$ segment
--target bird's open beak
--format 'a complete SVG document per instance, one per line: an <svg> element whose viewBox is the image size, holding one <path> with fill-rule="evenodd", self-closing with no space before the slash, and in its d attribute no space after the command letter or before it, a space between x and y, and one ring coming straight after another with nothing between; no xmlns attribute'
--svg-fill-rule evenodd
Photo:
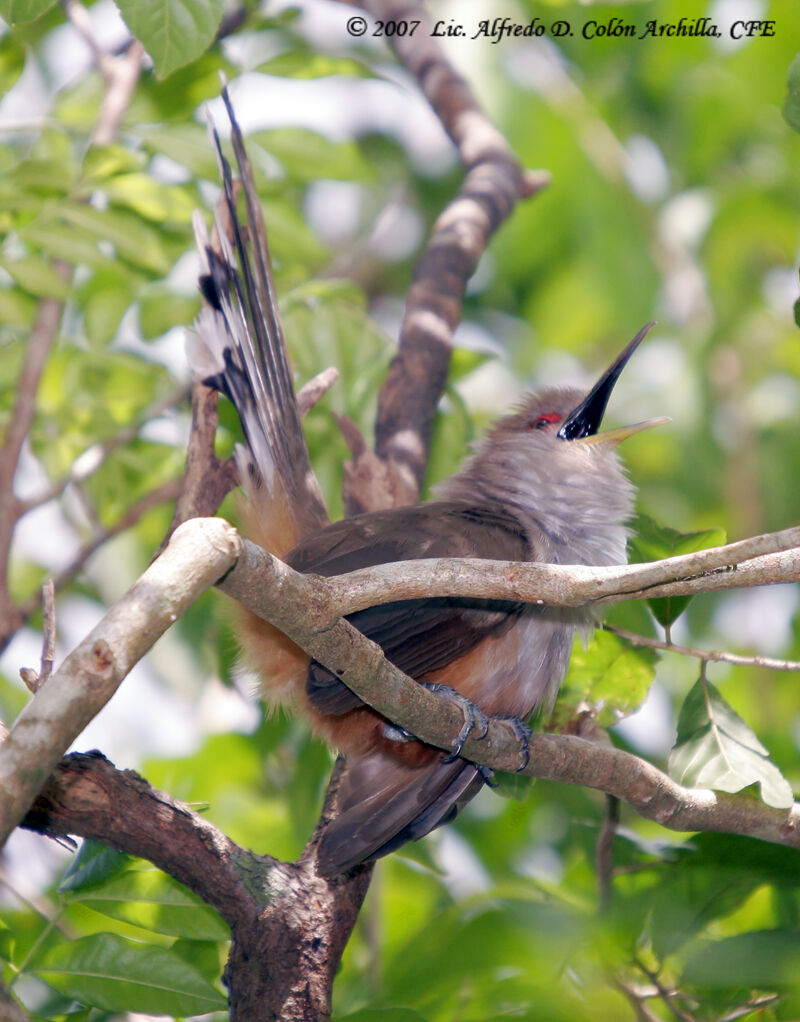
<svg viewBox="0 0 800 1022"><path fill-rule="evenodd" d="M583 445L604 444L614 445L639 432L672 422L670 417L656 417L651 419L582 437L576 438L576 442Z"/></svg>
<svg viewBox="0 0 800 1022"><path fill-rule="evenodd" d="M568 415L557 434L559 438L589 444L604 443L615 444L640 431L670 422L669 418L661 417L599 433L598 431L612 391L623 369L641 342L655 324L651 321L641 329L604 373L581 403Z"/></svg>

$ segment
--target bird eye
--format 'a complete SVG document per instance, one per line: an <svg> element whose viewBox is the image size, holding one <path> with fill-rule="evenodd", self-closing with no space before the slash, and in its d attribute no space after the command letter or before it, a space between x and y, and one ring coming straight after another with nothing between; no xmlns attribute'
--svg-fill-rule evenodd
<svg viewBox="0 0 800 1022"><path fill-rule="evenodd" d="M528 427L531 430L545 430L551 425L559 421L561 417L556 413L548 413L536 417L529 422Z"/></svg>

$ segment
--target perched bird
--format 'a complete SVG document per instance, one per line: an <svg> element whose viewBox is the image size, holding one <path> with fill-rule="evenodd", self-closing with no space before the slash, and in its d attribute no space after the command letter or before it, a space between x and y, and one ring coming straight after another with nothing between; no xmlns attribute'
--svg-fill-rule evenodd
<svg viewBox="0 0 800 1022"><path fill-rule="evenodd" d="M264 230L242 139L225 93L247 212L247 233L238 225L233 178L216 139L230 224L218 226L218 244L209 245L202 220L195 220L204 267L200 284L206 300L190 350L196 376L227 395L237 408L247 445L236 452L246 498L245 515L249 537L299 571L329 576L381 563L431 557L460 557L610 566L626 562L626 522L632 511L634 492L615 449L620 440L663 419L598 433L609 396L626 363L653 324L643 327L587 394L571 389L549 389L528 397L516 411L495 423L455 474L435 488L435 498L415 506L365 513L331 524L311 469L297 409L271 274ZM347 768L340 792L340 812L323 833L318 851L318 869L328 876L383 855L451 820L485 783L488 771L472 763L420 742L361 702L341 681L268 623L243 609L239 619L239 635L246 662L261 676L264 698L292 705L307 716L313 729L346 756ZM433 598L393 602L351 614L349 621L383 648L388 660L421 683L447 686L486 714L526 720L538 706L551 704L566 673L575 629L590 625L589 612L489 599Z"/></svg>

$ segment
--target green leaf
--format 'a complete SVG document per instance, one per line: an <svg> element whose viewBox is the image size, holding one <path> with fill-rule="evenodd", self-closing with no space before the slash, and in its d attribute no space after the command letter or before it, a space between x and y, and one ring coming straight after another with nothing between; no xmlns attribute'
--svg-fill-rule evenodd
<svg viewBox="0 0 800 1022"><path fill-rule="evenodd" d="M0 0L0 15L8 24L13 26L36 20L55 5L56 0Z"/></svg>
<svg viewBox="0 0 800 1022"><path fill-rule="evenodd" d="M680 783L692 787L707 787L728 792L736 792L756 782L760 785L762 799L767 805L777 808L787 808L793 804L793 793L789 784L769 758L768 753L756 736L711 683L701 676L688 695L680 711L676 743L670 754L668 768L670 776Z"/></svg>
<svg viewBox="0 0 800 1022"><path fill-rule="evenodd" d="M68 224L95 236L97 240L110 242L115 248L120 257L143 269L164 275L170 268L170 262L165 252L158 231L143 223L141 219L129 213L111 209L99 210L81 203L64 202L57 207L57 214Z"/></svg>
<svg viewBox="0 0 800 1022"><path fill-rule="evenodd" d="M154 63L157 77L163 80L177 69L189 64L206 50L213 41L219 26L224 8L224 0L120 0L118 5L123 18L133 34L141 41Z"/></svg>
<svg viewBox="0 0 800 1022"><path fill-rule="evenodd" d="M10 261L0 259L0 264L23 290L37 297L50 297L64 300L69 296L71 288L69 282L65 281L54 269L49 261L35 256Z"/></svg>
<svg viewBox="0 0 800 1022"><path fill-rule="evenodd" d="M207 132L197 124L191 122L167 126L155 125L137 129L144 145L148 152L163 155L185 167L195 176L216 181L218 176L218 169L215 156L209 144Z"/></svg>
<svg viewBox="0 0 800 1022"><path fill-rule="evenodd" d="M7 93L16 82L23 70L25 57L25 49L18 38L14 34L9 32L0 41L0 95Z"/></svg>
<svg viewBox="0 0 800 1022"><path fill-rule="evenodd" d="M166 185L143 173L128 173L114 176L103 184L103 191L112 203L130 208L142 218L160 223L170 221L188 224L196 204L185 191L178 187Z"/></svg>
<svg viewBox="0 0 800 1022"><path fill-rule="evenodd" d="M31 970L58 991L84 1004L113 1012L139 1012L144 1014L184 1016L225 1009L226 999L192 966L168 949L135 942L110 933L100 933L61 944L50 949L31 965Z"/></svg>
<svg viewBox="0 0 800 1022"><path fill-rule="evenodd" d="M787 93L783 108L783 116L787 123L796 131L800 132L800 54L798 54L790 66L787 81Z"/></svg>
<svg viewBox="0 0 800 1022"><path fill-rule="evenodd" d="M559 697L558 718L563 717L565 707L570 711L590 707L600 726L611 726L635 711L642 704L653 681L657 656L654 650L633 647L611 632L598 630L587 644L580 637L576 638L568 672Z"/></svg>
<svg viewBox="0 0 800 1022"><path fill-rule="evenodd" d="M190 325L199 312L200 302L199 296L191 297L176 294L160 284L148 285L139 298L140 326L143 336L149 340L159 337L175 326Z"/></svg>
<svg viewBox="0 0 800 1022"><path fill-rule="evenodd" d="M259 65L255 70L268 75L302 79L310 79L340 75L363 77L376 77L374 72L366 65L359 61L330 54L307 52L300 50L293 50L281 54Z"/></svg>
<svg viewBox="0 0 800 1022"><path fill-rule="evenodd" d="M146 159L145 153L133 152L117 144L113 144L105 146L92 146L87 150L82 167L82 180L94 186L116 175L133 172L141 169Z"/></svg>
<svg viewBox="0 0 800 1022"><path fill-rule="evenodd" d="M80 300L83 310L85 335L94 346L101 346L110 342L116 332L122 317L131 303L140 280L122 263L108 263L106 267L98 269L80 290Z"/></svg>
<svg viewBox="0 0 800 1022"><path fill-rule="evenodd" d="M800 947L797 930L759 930L708 943L705 947L695 948L683 972L682 982L705 987L728 987L733 985L760 989L788 985L796 990L800 984Z"/></svg>
<svg viewBox="0 0 800 1022"><path fill-rule="evenodd" d="M299 181L315 181L321 178L364 181L373 180L374 174L370 165L364 158L358 146L353 142L333 143L312 130L296 128L283 128L256 133L248 138L248 149L252 160L257 163L260 146L280 162L289 176Z"/></svg>
<svg viewBox="0 0 800 1022"><path fill-rule="evenodd" d="M632 561L645 562L692 553L726 543L726 535L724 529L716 528L686 533L682 533L667 526L663 526L647 515L639 514L634 521L634 533L628 542ZM692 597L682 596L651 599L646 601L655 618L667 630L687 607Z"/></svg>
<svg viewBox="0 0 800 1022"><path fill-rule="evenodd" d="M131 857L100 842L86 839L82 844L77 854L65 872L58 886L58 892L62 894L81 891L85 887L97 884L118 874L128 868L131 862Z"/></svg>
<svg viewBox="0 0 800 1022"><path fill-rule="evenodd" d="M96 233L63 223L54 216L40 217L20 232L24 241L53 257L61 259L74 265L85 264L89 266L103 267L108 264L108 258L100 252L97 246L98 238Z"/></svg>
<svg viewBox="0 0 800 1022"><path fill-rule="evenodd" d="M36 311L37 304L33 298L26 294L22 294L18 289L0 288L0 323L11 324L19 326L28 326L32 321Z"/></svg>
<svg viewBox="0 0 800 1022"><path fill-rule="evenodd" d="M102 914L159 933L199 940L224 941L230 937L229 929L216 912L184 886L162 872L153 869L129 870L124 873L111 877L106 881L80 891L76 900Z"/></svg>

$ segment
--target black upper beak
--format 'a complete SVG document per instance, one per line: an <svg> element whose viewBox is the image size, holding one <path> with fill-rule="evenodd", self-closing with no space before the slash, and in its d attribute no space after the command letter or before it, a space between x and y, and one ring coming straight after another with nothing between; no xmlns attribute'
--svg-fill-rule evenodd
<svg viewBox="0 0 800 1022"><path fill-rule="evenodd" d="M572 440L596 434L600 426L611 393L621 373L631 356L648 333L656 323L650 322L641 329L599 379L586 397L567 417L556 435L561 439Z"/></svg>

